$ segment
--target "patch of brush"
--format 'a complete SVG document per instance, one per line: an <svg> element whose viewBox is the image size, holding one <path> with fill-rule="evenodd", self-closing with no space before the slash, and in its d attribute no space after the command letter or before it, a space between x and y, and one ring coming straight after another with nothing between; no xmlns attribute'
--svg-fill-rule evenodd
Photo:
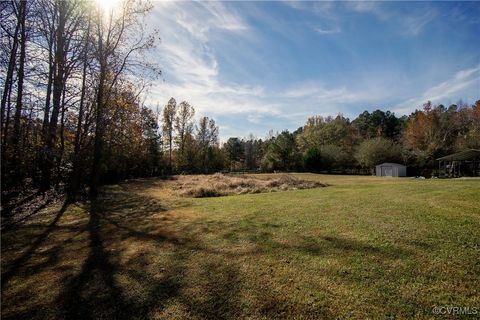
<svg viewBox="0 0 480 320"><path fill-rule="evenodd" d="M287 174L283 174L277 177L266 179L255 178L254 176L234 176L218 173L211 175L204 175L178 176L172 185L172 189L176 191L179 195L196 198L225 196L230 195L249 194L293 190L317 188L329 186L325 183L303 180Z"/></svg>

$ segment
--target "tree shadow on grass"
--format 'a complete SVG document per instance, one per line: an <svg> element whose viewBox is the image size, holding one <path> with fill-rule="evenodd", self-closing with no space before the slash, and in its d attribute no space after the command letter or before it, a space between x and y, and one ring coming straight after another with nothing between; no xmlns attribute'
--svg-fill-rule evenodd
<svg viewBox="0 0 480 320"><path fill-rule="evenodd" d="M189 272L191 255L202 249L198 242L187 234L179 236L169 231L166 227L151 225L154 221L149 218L167 212L161 203L154 199L137 195L122 190L115 192L115 196L110 195L91 203L87 230L89 234L89 253L80 272L67 283L59 297L61 302L60 313L62 318L71 319L145 319L162 313L172 301L185 307L184 315L197 316L204 318L224 318L234 307L227 304L235 295L234 285L239 283L237 270L222 263L205 265L205 271L200 277L207 281L201 298L185 295L182 291L187 284L185 279ZM133 248L134 253L125 259L125 252ZM217 279L228 279L220 284Z"/></svg>
<svg viewBox="0 0 480 320"><path fill-rule="evenodd" d="M126 307L120 288L116 285L113 277L115 272L115 267L109 260L109 255L104 246L100 233L100 229L98 207L99 205L97 201L92 201L90 207L89 215L89 220L87 228L90 239L90 253L83 265L81 272L69 282L63 294L62 293L65 319L91 319L95 316L101 318L109 318L113 319L121 318L122 307ZM88 295L83 294L86 289L89 291Z"/></svg>
<svg viewBox="0 0 480 320"><path fill-rule="evenodd" d="M11 203L11 197L16 195L14 194L13 194L5 196L2 194L2 202L4 205L4 208L2 208L1 213L2 217L6 216L8 217L14 209L24 204L33 199L40 194L40 191L35 191L37 192L32 192L32 193Z"/></svg>
<svg viewBox="0 0 480 320"><path fill-rule="evenodd" d="M249 216L240 222L238 226L228 227L225 223L214 230L220 233L223 238L232 244L247 240L256 245L259 251L265 253L270 252L273 254L293 254L298 253L313 256L340 256L356 254L373 255L386 259L403 259L410 256L412 252L395 244L380 246L353 238L349 238L338 235L328 235L326 231L324 235L315 236L307 234L299 234L292 236L292 230L282 238L281 224L275 223L264 222L261 217L255 216Z"/></svg>
<svg viewBox="0 0 480 320"><path fill-rule="evenodd" d="M4 287L8 284L12 277L18 274L21 269L25 266L32 256L47 239L52 232L57 228L57 224L65 212L69 204L64 203L53 219L43 232L39 235L27 250L19 257L9 264L8 271L2 272L1 283L1 287L3 292ZM51 252L51 254L55 255L55 252Z"/></svg>
<svg viewBox="0 0 480 320"><path fill-rule="evenodd" d="M412 253L409 251L396 246L380 247L354 239L337 236L324 236L317 238L305 236L301 237L302 241L300 245L295 248L311 255L336 254L343 254L341 255L350 254L373 255L378 256L384 259L402 259L407 257Z"/></svg>
<svg viewBox="0 0 480 320"><path fill-rule="evenodd" d="M259 269L251 274L241 269L243 264L255 264L256 255L270 255L272 263L283 263L283 258L297 254L306 254L310 256L335 255L347 255L357 252L389 258L406 254L401 252L391 255L383 249L358 241L335 237L314 238L306 236L295 237L296 241L287 243L272 235L280 229L281 225L277 223L251 221L237 227L214 220L210 231L204 231L202 220L180 224L176 215L171 216L169 209L156 199L138 194L127 186L110 190L89 205L88 222L74 225L56 225L66 208L62 208L45 230L22 256L14 261L7 273L7 282L14 276L21 277L18 269L22 267L46 240L52 231L65 229L69 232L67 241L55 243L43 253L48 258L28 269L29 276L47 269L59 268L60 252L68 251L77 246L74 242L84 241L85 254L72 261L80 267L76 273L59 271L63 277L53 302L42 305L28 299L23 307L9 313L6 318L109 319L183 318L227 319L247 317L258 318L330 318L335 317L329 310L295 302L289 292L278 293L279 283L284 280L273 272L263 278ZM204 233L226 243L217 245L214 240L204 241ZM72 236L72 232L85 232L80 240ZM245 251L238 243L247 243ZM265 264L259 264L257 269L266 268ZM251 279L260 281L245 285ZM39 294L37 288L32 288L33 294Z"/></svg>
<svg viewBox="0 0 480 320"><path fill-rule="evenodd" d="M149 240L160 243L168 242L177 243L177 239L161 235L138 230L131 226L142 225L141 221L136 219L148 219L148 216L166 210L158 202L152 199L124 192L116 192L115 197L105 197L91 202L87 229L89 234L90 252L79 273L68 282L59 298L62 302L61 311L65 319L146 319L151 310L163 305L165 301L177 295L179 286L178 276L182 269L169 268L169 272L163 275L161 281L153 281L145 271L149 263L148 259L139 255L133 262L129 261L122 265L118 260L118 250L108 248L112 241L130 240L136 238ZM141 301L133 298L131 292L126 292L117 279L119 275L128 278L144 287L148 292ZM182 257L177 254L171 266L179 264Z"/></svg>

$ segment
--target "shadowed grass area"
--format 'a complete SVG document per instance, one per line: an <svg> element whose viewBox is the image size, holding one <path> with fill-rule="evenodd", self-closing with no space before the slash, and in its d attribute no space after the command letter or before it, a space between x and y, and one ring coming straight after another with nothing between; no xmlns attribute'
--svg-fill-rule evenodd
<svg viewBox="0 0 480 320"><path fill-rule="evenodd" d="M107 187L96 203L81 203L61 208L51 207L17 228L2 233L2 318L7 319L216 319L248 318L259 319L284 318L312 319L325 318L433 318L432 307L437 306L480 307L480 180L423 180L296 174L299 178L329 183L327 188L197 199L177 197L171 181L143 180Z"/></svg>

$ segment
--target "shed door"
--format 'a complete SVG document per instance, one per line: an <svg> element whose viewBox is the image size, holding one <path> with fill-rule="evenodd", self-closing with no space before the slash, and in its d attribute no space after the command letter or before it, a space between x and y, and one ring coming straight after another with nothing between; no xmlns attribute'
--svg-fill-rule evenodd
<svg viewBox="0 0 480 320"><path fill-rule="evenodd" d="M381 175L384 176L389 176L391 177L393 172L392 171L392 167L390 166L388 167L381 167L382 171Z"/></svg>

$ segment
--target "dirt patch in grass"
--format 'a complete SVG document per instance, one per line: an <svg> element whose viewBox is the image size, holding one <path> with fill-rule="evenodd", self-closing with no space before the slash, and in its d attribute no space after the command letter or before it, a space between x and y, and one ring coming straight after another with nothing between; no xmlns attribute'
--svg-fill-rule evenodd
<svg viewBox="0 0 480 320"><path fill-rule="evenodd" d="M199 198L206 197L214 197L232 195L260 193L291 190L325 187L328 185L322 182L302 180L287 174L279 175L278 177L262 178L257 178L253 176L234 176L217 173L213 175L202 175L180 176L173 182L171 188L176 191L179 195L183 196Z"/></svg>

